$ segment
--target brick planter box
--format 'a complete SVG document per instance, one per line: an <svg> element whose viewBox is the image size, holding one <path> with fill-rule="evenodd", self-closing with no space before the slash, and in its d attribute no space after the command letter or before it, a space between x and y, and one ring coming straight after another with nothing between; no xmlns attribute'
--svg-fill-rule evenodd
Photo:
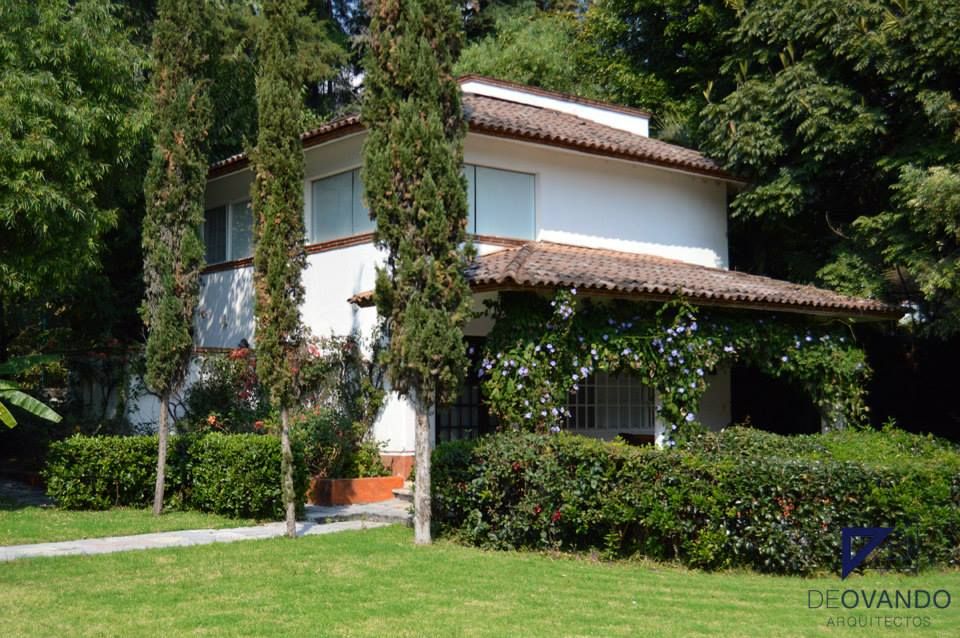
<svg viewBox="0 0 960 638"><path fill-rule="evenodd" d="M315 505L342 505L371 503L389 500L394 498L393 489L402 488L404 484L404 478L399 476L389 476L354 479L328 479L312 478L308 492L308 503Z"/></svg>

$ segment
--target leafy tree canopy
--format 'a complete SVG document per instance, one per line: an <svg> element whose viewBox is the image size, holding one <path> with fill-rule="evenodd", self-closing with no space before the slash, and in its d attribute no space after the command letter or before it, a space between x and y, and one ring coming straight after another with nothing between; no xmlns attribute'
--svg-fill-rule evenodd
<svg viewBox="0 0 960 638"><path fill-rule="evenodd" d="M715 99L704 111L707 149L754 184L732 202L733 221L765 231L770 241L754 242L736 257L766 271L799 279L812 279L820 264L831 262L819 275L834 287L849 292L910 299L918 305L926 328L941 334L956 332L960 325L960 305L956 304L960 252L958 184L960 93L960 4L931 1L818 0L799 3L760 0L736 3L738 24L728 37L734 50L722 67L723 76L736 84L732 91Z"/></svg>
<svg viewBox="0 0 960 638"><path fill-rule="evenodd" d="M141 98L144 85L144 53L131 43L108 0L38 0L34 2L5 2L0 5L0 235L0 296L9 302L14 294L21 298L63 291L97 267L102 235L117 222L117 202L139 187L137 176L129 177L125 172L144 140L147 119Z"/></svg>

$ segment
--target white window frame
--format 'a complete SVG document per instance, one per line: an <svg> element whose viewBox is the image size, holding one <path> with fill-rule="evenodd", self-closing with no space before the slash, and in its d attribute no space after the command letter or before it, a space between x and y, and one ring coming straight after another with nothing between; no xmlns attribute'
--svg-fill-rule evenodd
<svg viewBox="0 0 960 638"><path fill-rule="evenodd" d="M305 178L304 209L304 218L305 240L308 245L322 244L331 241L336 241L366 235L373 231L368 231L320 241L315 241L311 238L313 234L313 184L317 181L356 171L359 180L362 169L362 164L354 164L344 167L339 167L335 170L310 176Z"/></svg>
<svg viewBox="0 0 960 638"><path fill-rule="evenodd" d="M645 384L636 376L624 371L613 373L596 371L592 376L580 382L580 390L569 399L568 406L572 416L564 427L579 434L610 438L621 432L645 434L654 434L656 422L656 395L655 390ZM628 422L614 427L600 425L601 416L598 409L608 409L612 407L621 411L624 407L624 402L628 413ZM593 426L575 423L578 408L592 412ZM612 391L612 398L602 404L598 395L600 383L606 384L608 394ZM630 394L638 389L641 393L639 401L635 401ZM593 401L585 400L591 388L593 392ZM627 396L625 403L622 397L625 392ZM638 418L634 421L634 411Z"/></svg>
<svg viewBox="0 0 960 638"><path fill-rule="evenodd" d="M505 238L536 240L539 217L539 212L538 207L540 199L539 188L539 177L538 173L481 163L469 162L465 160L463 163L463 168L482 168L495 171L499 171L530 176L533 180L532 225L532 236L519 238L511 237L503 237ZM476 173L474 171L474 201L472 202L474 210L474 228L468 228L468 234L475 237L477 234L475 230L478 216L476 201L479 190L477 186ZM468 211L471 204L468 200ZM469 188L468 193L469 198Z"/></svg>
<svg viewBox="0 0 960 638"><path fill-rule="evenodd" d="M233 212L235 207L241 204L245 204L252 209L252 198L248 198L236 199L204 208L204 219L206 219L207 212L221 207L225 208L225 231L224 246L225 257L223 261L217 262L208 262L208 265L212 265L231 262L252 257L252 254L244 257L237 257L233 256L232 236ZM256 222L254 219L251 231L251 249L255 251L255 228ZM206 220L200 226L199 230L201 239L204 241L204 249L206 254L205 230Z"/></svg>

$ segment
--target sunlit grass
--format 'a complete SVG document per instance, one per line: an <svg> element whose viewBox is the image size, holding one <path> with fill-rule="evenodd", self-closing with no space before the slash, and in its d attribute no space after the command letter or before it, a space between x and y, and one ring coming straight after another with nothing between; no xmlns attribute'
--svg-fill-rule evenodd
<svg viewBox="0 0 960 638"><path fill-rule="evenodd" d="M24 560L0 565L0 635L79 635L168 636L172 635L421 636L789 636L876 635L877 629L856 630L826 626L829 617L849 614L807 609L807 590L829 588L945 588L960 599L960 572L930 572L920 576L876 575L866 577L809 579L764 576L745 572L708 574L650 562L608 563L530 553L487 552L443 542L429 547L414 547L408 528L391 527L290 540L284 539L103 555ZM949 609L880 614L930 616L931 627L917 631L893 630L897 635L960 636L960 611L954 605Z"/></svg>

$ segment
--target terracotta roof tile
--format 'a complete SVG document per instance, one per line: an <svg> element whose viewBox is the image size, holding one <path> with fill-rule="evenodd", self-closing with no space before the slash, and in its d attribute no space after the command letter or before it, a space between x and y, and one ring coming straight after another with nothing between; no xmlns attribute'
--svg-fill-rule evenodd
<svg viewBox="0 0 960 638"><path fill-rule="evenodd" d="M901 316L903 311L879 301L846 296L832 291L751 274L696 265L655 256L545 242L530 242L520 247L505 249L478 257L467 273L474 291L495 290L529 290L575 287L584 293L642 300L662 300L680 297L699 305L791 312L829 316L892 319ZM364 292L349 300L362 306L372 305L372 293Z"/></svg>
<svg viewBox="0 0 960 638"><path fill-rule="evenodd" d="M470 93L465 93L463 103L470 131L518 139L634 161L737 181L735 177L724 171L717 163L694 150L596 123L576 116L548 109ZM304 147L308 148L339 136L362 130L362 124L357 114L342 117L301 135ZM208 176L214 177L244 168L248 162L246 154L238 154L210 165Z"/></svg>
<svg viewBox="0 0 960 638"><path fill-rule="evenodd" d="M697 151L601 124L569 114L544 108L469 93L464 95L464 107L472 131L496 134L607 155L735 180L715 162Z"/></svg>
<svg viewBox="0 0 960 638"><path fill-rule="evenodd" d="M751 274L696 265L655 256L545 242L530 242L521 247L502 250L479 257L468 273L472 286L477 289L577 287L585 291L649 298L682 297L703 305L724 305L848 316L870 315L880 317L895 317L903 314L896 308L879 301L842 295L832 291Z"/></svg>

